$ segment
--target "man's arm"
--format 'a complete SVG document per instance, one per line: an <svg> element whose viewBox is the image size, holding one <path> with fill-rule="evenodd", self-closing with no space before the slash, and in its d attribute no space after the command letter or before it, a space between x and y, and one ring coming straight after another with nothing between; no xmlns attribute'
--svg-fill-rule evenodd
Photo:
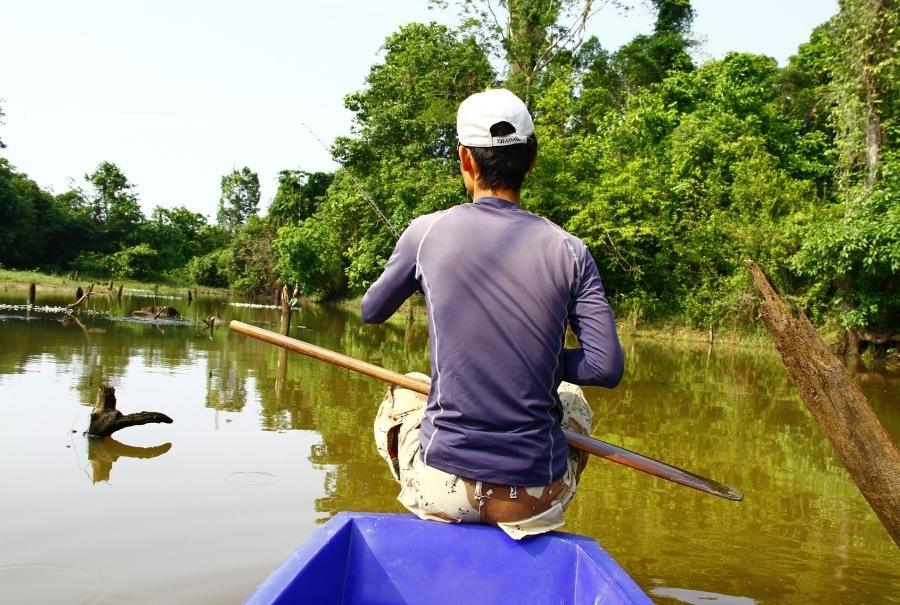
<svg viewBox="0 0 900 605"><path fill-rule="evenodd" d="M420 287L415 275L417 238L412 235L413 224L402 234L382 274L370 287L362 299L361 310L362 320L366 323L381 323L390 317L402 304L409 297Z"/></svg>
<svg viewBox="0 0 900 605"><path fill-rule="evenodd" d="M618 384L624 371L624 355L617 335L614 318L603 288L598 269L590 253L585 249L579 270L580 278L569 311L570 324L581 345L579 349L567 349L563 351L563 379L579 385L596 385L611 388Z"/></svg>

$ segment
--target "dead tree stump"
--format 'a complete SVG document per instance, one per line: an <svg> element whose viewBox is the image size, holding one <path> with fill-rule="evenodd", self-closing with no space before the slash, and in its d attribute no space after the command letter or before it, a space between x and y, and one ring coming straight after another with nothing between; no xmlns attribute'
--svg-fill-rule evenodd
<svg viewBox="0 0 900 605"><path fill-rule="evenodd" d="M27 306L32 307L35 305L36 293L36 284L32 282L29 287L28 291L27 302Z"/></svg>
<svg viewBox="0 0 900 605"><path fill-rule="evenodd" d="M795 317L782 301L760 268L752 261L746 261L761 296L762 316L791 379L806 405L830 441L838 457L894 541L900 546L900 453L872 410L861 390L840 361L827 347L806 317L801 312Z"/></svg>
<svg viewBox="0 0 900 605"><path fill-rule="evenodd" d="M86 433L89 437L107 437L116 431L126 427L151 423L172 423L173 419L162 413L144 411L125 415L116 409L115 389L107 385L101 385L97 397L90 419L89 429Z"/></svg>
<svg viewBox="0 0 900 605"><path fill-rule="evenodd" d="M288 288L285 284L282 289L280 294L281 310L280 329L280 333L284 335L288 335L290 326L292 309L290 303L288 293Z"/></svg>
<svg viewBox="0 0 900 605"><path fill-rule="evenodd" d="M77 307L83 303L87 299L91 296L94 287L94 283L92 282L89 287L87 291L82 293L75 302L65 306L66 310L68 310ZM80 286L76 294L81 291Z"/></svg>

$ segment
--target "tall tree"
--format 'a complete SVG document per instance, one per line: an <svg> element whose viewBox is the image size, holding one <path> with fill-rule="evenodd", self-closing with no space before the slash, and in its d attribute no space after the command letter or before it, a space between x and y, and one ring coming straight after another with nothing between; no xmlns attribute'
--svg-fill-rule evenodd
<svg viewBox="0 0 900 605"><path fill-rule="evenodd" d="M690 29L695 15L690 0L651 0L657 15L652 35L639 35L621 48L615 53L614 62L626 86L632 90L660 82L675 71L690 71L694 66L688 50L693 44L690 38Z"/></svg>
<svg viewBox="0 0 900 605"><path fill-rule="evenodd" d="M106 236L109 242L109 248L114 249L122 245L133 245L141 237L137 230L145 219L139 205L137 196L133 191L133 186L117 165L103 160L94 172L84 176L93 191L89 197L94 219L105 225Z"/></svg>
<svg viewBox="0 0 900 605"><path fill-rule="evenodd" d="M840 0L840 13L835 17L834 30L843 55L833 66L834 109L833 118L840 157L840 168L845 187L853 185L853 175L863 175L866 188L871 189L879 175L879 163L884 154L896 148L898 120L900 116L900 10L893 0Z"/></svg>
<svg viewBox="0 0 900 605"><path fill-rule="evenodd" d="M221 194L218 206L217 223L234 236L249 217L257 214L260 195L260 188L258 175L247 167L243 167L240 171L235 169L230 173L221 177Z"/></svg>
<svg viewBox="0 0 900 605"><path fill-rule="evenodd" d="M890 335L900 324L900 147L900 11L893 0L841 0L839 12L821 33L825 39L817 44L826 51L819 54L831 79L823 86L829 106L829 120L834 132L837 161L837 193L833 203L823 206L809 222L802 248L791 258L795 271L814 280L808 299L814 310L828 317L837 317L852 348L858 352L865 341L877 343Z"/></svg>
<svg viewBox="0 0 900 605"><path fill-rule="evenodd" d="M456 0L456 4L465 25L497 58L506 63L505 86L517 93L531 108L538 94L536 88L541 75L558 57L575 53L584 41L588 21L604 9L625 9L632 3L616 0ZM450 0L432 0L432 4L445 7L450 4Z"/></svg>

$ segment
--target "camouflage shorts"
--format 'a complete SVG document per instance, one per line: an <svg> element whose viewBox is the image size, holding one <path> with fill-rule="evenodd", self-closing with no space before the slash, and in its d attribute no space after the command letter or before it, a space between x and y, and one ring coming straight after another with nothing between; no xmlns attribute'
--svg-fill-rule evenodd
<svg viewBox="0 0 900 605"><path fill-rule="evenodd" d="M535 487L509 486L468 479L425 465L420 458L419 426L425 410L427 396L392 385L382 402L375 420L375 441L380 455L386 460L393 475L402 486L398 499L407 509L421 518L453 523L487 523L496 525L515 539L550 531L564 525L563 512L573 497L580 475L587 461L587 455L571 448L566 470L562 478L549 485ZM558 389L563 406L563 427L585 434L590 432L593 414L579 387L563 382ZM429 376L411 372L410 377L429 382Z"/></svg>

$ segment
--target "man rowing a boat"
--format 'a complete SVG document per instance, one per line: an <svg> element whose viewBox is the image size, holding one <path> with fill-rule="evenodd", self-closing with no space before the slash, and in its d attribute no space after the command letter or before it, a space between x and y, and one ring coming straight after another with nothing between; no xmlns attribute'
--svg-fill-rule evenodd
<svg viewBox="0 0 900 605"><path fill-rule="evenodd" d="M463 183L472 202L415 219L401 236L383 272L362 299L362 318L371 324L386 321L416 290L425 293L430 334L431 386L428 398L405 389L391 387L375 420L376 444L402 488L398 500L418 517L449 522L495 523L515 539L559 528L588 456L568 447L562 428L589 434L593 415L578 385L616 386L623 374L623 357L613 318L595 262L583 243L552 222L523 210L519 205L522 182L535 163L538 148L532 119L524 103L507 89L495 89L469 96L460 106L457 116L458 152ZM568 324L579 340L579 348L563 348Z"/></svg>

